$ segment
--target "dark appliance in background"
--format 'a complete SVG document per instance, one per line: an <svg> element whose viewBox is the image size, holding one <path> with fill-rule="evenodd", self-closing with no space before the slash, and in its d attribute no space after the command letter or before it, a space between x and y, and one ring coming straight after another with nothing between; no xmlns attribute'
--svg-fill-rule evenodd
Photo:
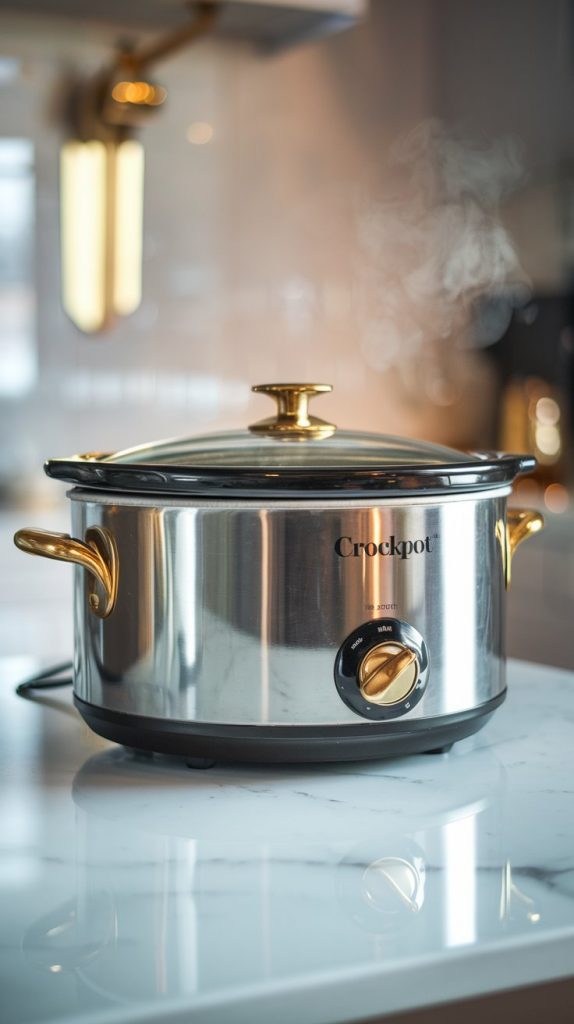
<svg viewBox="0 0 574 1024"><path fill-rule="evenodd" d="M497 366L500 388L495 444L502 451L532 451L538 463L537 471L518 483L517 490L521 499L541 500L551 512L564 512L569 504L569 489L574 477L572 462L574 429L574 294L538 295L514 310L508 327L498 342L486 350Z"/></svg>

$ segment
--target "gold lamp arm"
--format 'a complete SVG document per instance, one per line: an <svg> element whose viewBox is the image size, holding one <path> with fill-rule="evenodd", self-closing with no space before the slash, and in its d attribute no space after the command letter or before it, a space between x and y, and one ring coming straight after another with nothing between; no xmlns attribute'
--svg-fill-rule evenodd
<svg viewBox="0 0 574 1024"><path fill-rule="evenodd" d="M119 63L127 65L130 71L137 73L148 67L169 56L178 49L193 42L211 30L220 14L220 4L206 0L200 0L200 2L189 4L194 16L193 21L151 43L147 46L135 51L125 51L119 55Z"/></svg>
<svg viewBox="0 0 574 1024"><path fill-rule="evenodd" d="M117 596L118 576L118 562L117 549L113 538L109 531L99 527L91 527L86 531L85 543L66 534L55 533L39 529L23 528L14 535L14 543L21 550L27 553L52 559L80 565L90 574L88 605L98 618L107 618L113 610Z"/></svg>

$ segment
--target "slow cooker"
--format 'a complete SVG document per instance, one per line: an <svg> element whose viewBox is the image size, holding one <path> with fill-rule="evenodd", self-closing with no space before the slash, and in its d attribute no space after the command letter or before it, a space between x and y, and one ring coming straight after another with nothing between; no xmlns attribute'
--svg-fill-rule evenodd
<svg viewBox="0 0 574 1024"><path fill-rule="evenodd" d="M47 461L47 475L71 483L72 536L23 528L14 538L21 550L76 564L74 702L86 722L100 735L130 747L200 759L292 762L363 759L441 750L481 728L505 697L504 609L513 552L521 540L544 525L539 512L506 507L514 477L535 468L533 457L495 453L463 453L443 446L377 434L341 430L309 413L309 398L332 389L321 384L270 384L253 388L277 400L277 414L242 430L150 444L115 453L94 453Z"/></svg>

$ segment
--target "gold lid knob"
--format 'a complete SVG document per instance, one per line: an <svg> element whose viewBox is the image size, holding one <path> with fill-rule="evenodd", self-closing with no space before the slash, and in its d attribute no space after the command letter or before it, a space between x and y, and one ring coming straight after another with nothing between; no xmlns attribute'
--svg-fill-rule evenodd
<svg viewBox="0 0 574 1024"><path fill-rule="evenodd" d="M257 422L249 426L250 431L267 436L288 440L324 439L332 435L337 430L335 426L317 417L309 416L308 407L310 399L315 396L332 390L332 386L327 384L294 384L265 384L252 387L253 392L266 394L275 399L277 403L277 411L275 416Z"/></svg>
<svg viewBox="0 0 574 1024"><path fill-rule="evenodd" d="M415 653L403 644L389 641L377 645L369 650L363 658L359 667L358 680L361 693L366 700L381 705L390 705L406 699L416 685L419 674L419 664Z"/></svg>

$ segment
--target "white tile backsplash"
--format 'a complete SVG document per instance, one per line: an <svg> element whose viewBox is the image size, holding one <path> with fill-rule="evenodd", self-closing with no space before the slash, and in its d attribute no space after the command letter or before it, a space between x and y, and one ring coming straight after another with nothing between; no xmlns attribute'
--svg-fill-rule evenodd
<svg viewBox="0 0 574 1024"><path fill-rule="evenodd" d="M22 59L26 74L1 84L0 132L34 139L37 186L36 282L38 301L39 381L26 401L0 404L0 428L12 454L1 462L4 478L18 467L34 475L46 456L82 449L111 449L157 437L244 424L264 414L266 400L249 396L250 384L274 378L332 380L336 394L322 400L325 416L347 426L416 433L423 429L419 411L397 385L397 372L386 373L371 365L364 340L376 319L377 297L367 282L370 260L359 235L358 219L385 178L385 163L392 140L430 114L432 94L428 40L429 4L418 0L404 5L378 0L367 25L276 57L258 57L249 46L206 41L158 67L154 75L169 89L167 105L141 133L146 152L144 274L144 298L139 310L104 336L84 337L66 318L60 303L58 200L58 153L63 134L57 118L57 100L67 68L89 71L107 59L115 33L99 28L89 33L70 22L0 16L3 53ZM196 120L213 126L213 139L202 147L188 142L186 129Z"/></svg>

